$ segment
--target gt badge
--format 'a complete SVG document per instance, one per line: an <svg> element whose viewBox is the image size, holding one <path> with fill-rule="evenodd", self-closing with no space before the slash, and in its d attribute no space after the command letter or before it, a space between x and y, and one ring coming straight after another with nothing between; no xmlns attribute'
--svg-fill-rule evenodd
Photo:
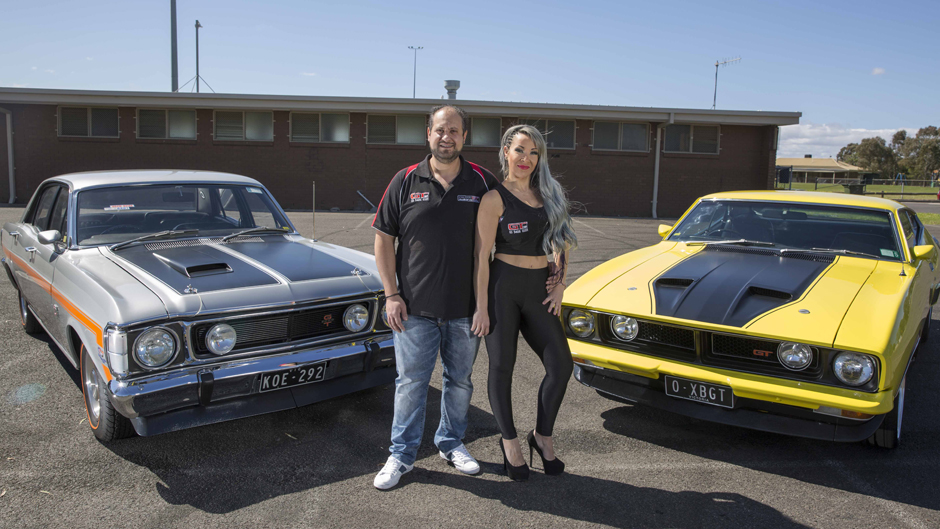
<svg viewBox="0 0 940 529"><path fill-rule="evenodd" d="M755 356L764 358L768 358L774 355L774 352L770 351L753 349L752 354Z"/></svg>
<svg viewBox="0 0 940 529"><path fill-rule="evenodd" d="M517 223L509 223L507 227L510 233L513 234L523 233L528 231L528 222L519 222Z"/></svg>
<svg viewBox="0 0 940 529"><path fill-rule="evenodd" d="M414 192L410 194L411 202L429 201L429 192Z"/></svg>
<svg viewBox="0 0 940 529"><path fill-rule="evenodd" d="M321 322L325 327L329 327L334 323L332 314L328 314L323 317L323 318Z"/></svg>

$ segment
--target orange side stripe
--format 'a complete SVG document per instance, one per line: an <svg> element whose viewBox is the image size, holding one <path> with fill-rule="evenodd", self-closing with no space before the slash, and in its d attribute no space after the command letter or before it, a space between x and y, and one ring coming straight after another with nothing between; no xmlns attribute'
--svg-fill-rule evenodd
<svg viewBox="0 0 940 529"><path fill-rule="evenodd" d="M14 261L32 277L36 279L44 289L50 293L56 300L60 302L67 311L87 328L95 334L98 345L103 347L102 327L95 322L68 300L56 289L28 264L8 250L4 247L4 252L10 259ZM108 371L107 375L111 375Z"/></svg>

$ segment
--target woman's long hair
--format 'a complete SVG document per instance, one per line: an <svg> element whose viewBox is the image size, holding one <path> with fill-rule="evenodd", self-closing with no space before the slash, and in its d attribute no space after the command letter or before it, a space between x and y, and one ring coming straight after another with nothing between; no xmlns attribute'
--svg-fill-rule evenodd
<svg viewBox="0 0 940 529"><path fill-rule="evenodd" d="M569 214L569 204L564 190L557 180L552 175L549 168L546 142L542 134L534 127L530 125L517 125L507 129L502 138L499 154L501 169L504 178L509 175L509 167L504 148L508 148L517 134L524 134L532 140L538 152L538 163L530 178L530 187L536 190L541 196L549 223L543 242L543 248L547 255L557 252L563 252L577 247L577 238L572 228L572 221Z"/></svg>

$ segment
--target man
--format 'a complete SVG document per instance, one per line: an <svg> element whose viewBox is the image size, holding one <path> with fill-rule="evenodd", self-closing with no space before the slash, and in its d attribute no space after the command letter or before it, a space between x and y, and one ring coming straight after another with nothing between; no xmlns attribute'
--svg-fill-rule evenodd
<svg viewBox="0 0 940 529"><path fill-rule="evenodd" d="M481 468L461 442L467 426L472 387L470 377L480 341L470 330L475 305L473 291L473 253L476 215L482 195L498 184L493 175L481 167L464 160L460 153L466 138L467 115L455 106L445 105L431 109L427 132L431 153L421 162L398 172L389 185L378 207L373 226L376 230L375 249L376 262L385 289L387 318L394 332L397 372L390 454L386 464L375 478L374 486L382 490L394 487L402 475L412 470L423 433L428 388L439 350L443 366L441 417L434 441L442 456L465 474L477 474Z"/></svg>

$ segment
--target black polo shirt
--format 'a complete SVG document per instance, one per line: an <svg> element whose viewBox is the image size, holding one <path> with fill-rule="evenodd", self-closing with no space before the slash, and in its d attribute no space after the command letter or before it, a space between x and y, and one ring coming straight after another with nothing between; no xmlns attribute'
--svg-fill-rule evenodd
<svg viewBox="0 0 940 529"><path fill-rule="evenodd" d="M447 191L432 175L428 155L423 162L399 171L391 181L379 204L373 224L375 229L399 239L396 255L396 270L401 294L410 314L432 318L451 319L470 317L475 309L473 267L476 216L483 195L498 184L491 172L460 157L461 171Z"/></svg>

